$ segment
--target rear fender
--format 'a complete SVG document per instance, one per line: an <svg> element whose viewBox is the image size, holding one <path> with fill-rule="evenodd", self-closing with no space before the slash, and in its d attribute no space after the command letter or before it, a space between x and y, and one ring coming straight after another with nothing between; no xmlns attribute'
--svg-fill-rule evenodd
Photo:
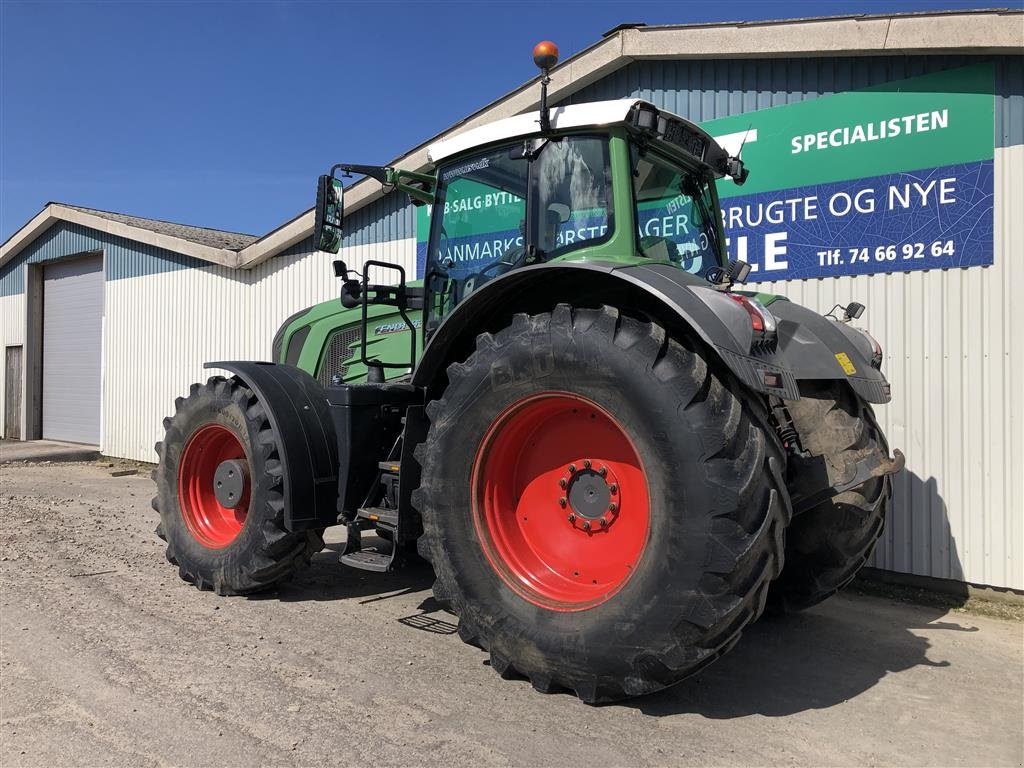
<svg viewBox="0 0 1024 768"><path fill-rule="evenodd" d="M696 336L746 385L759 392L796 400L800 395L794 374L774 354L750 355L752 333L747 313L737 304L711 288L700 279L674 267L643 266L622 268L605 263L567 263L539 265L518 269L489 282L462 301L433 334L414 373L413 384L427 389L429 398L436 398L445 385L444 371L451 362L466 359L473 351L477 334L484 331L495 332L508 325L513 314L520 312L532 314L548 311L558 303L567 301L581 307L605 304L636 315L657 320L671 333ZM777 374L782 386L770 388L764 384L765 373Z"/></svg>
<svg viewBox="0 0 1024 768"><path fill-rule="evenodd" d="M825 378L848 380L857 392L871 402L888 402L884 379L843 331L832 328L833 322L801 307L797 317L787 310L797 306L784 301L772 303L771 312L786 304L785 318L793 317L779 330L779 342L774 349L751 349L752 335L748 314L736 303L698 277L668 264L643 264L624 267L612 264L563 262L521 268L491 281L466 298L434 333L414 374L413 384L426 388L430 399L439 396L447 365L471 355L477 333L498 330L508 324L515 312L537 313L549 310L560 301L569 301L578 306L608 305L657 320L671 332L689 333L700 339L743 384L758 392L791 400L800 399L798 380ZM845 373L835 354L842 352L853 361L857 376ZM817 346L798 347L796 341L816 340ZM779 387L765 384L772 374L776 374Z"/></svg>
<svg viewBox="0 0 1024 768"><path fill-rule="evenodd" d="M305 372L294 366L262 362L223 361L207 363L204 367L227 370L253 391L264 408L278 441L283 478L283 488L285 503L285 527L292 531L323 528L335 524L338 517L338 447L325 390L318 382Z"/></svg>

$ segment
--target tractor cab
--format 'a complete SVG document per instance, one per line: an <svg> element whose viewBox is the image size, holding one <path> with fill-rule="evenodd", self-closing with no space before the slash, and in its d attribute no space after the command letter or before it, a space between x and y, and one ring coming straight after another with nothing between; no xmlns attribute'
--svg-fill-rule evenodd
<svg viewBox="0 0 1024 768"><path fill-rule="evenodd" d="M714 181L728 172L730 159L711 137L695 125L639 100L621 100L560 108L548 117L549 130L541 131L539 114L514 117L431 146L427 155L437 168L424 278L427 297L425 331L429 335L463 299L489 281L521 267L562 262L596 262L616 266L654 262L672 265L693 276L696 282L720 282L727 264Z"/></svg>

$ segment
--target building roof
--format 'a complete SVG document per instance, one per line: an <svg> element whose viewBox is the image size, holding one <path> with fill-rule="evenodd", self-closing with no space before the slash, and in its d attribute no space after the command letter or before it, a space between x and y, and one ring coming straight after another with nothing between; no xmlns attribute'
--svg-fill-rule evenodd
<svg viewBox="0 0 1024 768"><path fill-rule="evenodd" d="M199 244L217 248L238 251L259 239L259 236L183 224L76 206L67 205L69 208L116 222L189 241Z"/></svg>
<svg viewBox="0 0 1024 768"><path fill-rule="evenodd" d="M622 25L608 32L601 40L559 64L550 72L549 102L556 105L581 89L636 61L717 58L751 58L961 53L992 54L1024 52L1020 33L1024 12L1018 9L995 9L822 17L779 20L654 26ZM56 220L82 216L111 228L123 228L122 234L147 242L158 239L160 247L227 266L248 269L310 236L313 226L312 208L257 239L235 233L218 233L227 239L198 240L199 232L214 233L219 231L155 222L179 230L153 230L150 221L52 203L0 247L0 267ZM539 75L390 162L407 170L422 170L431 166L426 147L487 123L539 109ZM346 211L353 211L384 196L379 183L364 177L345 191ZM240 246L235 238L251 238Z"/></svg>
<svg viewBox="0 0 1024 768"><path fill-rule="evenodd" d="M240 251L257 240L256 236L145 218L54 202L50 202L34 217L0 247L0 266L5 264L50 227L62 221L83 226L112 235L122 237L223 266L240 267Z"/></svg>

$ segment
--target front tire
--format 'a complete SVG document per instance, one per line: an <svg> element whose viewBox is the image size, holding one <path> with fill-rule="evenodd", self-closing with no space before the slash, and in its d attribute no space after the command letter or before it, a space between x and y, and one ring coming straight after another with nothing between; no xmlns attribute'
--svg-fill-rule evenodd
<svg viewBox="0 0 1024 768"><path fill-rule="evenodd" d="M178 567L181 578L201 589L212 589L221 595L254 593L276 585L304 566L325 545L319 531L288 532L284 523L283 477L277 437L257 396L237 379L213 377L205 385L193 384L188 397L176 399L174 416L164 420L165 440L155 446L160 459L154 474L158 492L152 503L161 519L156 533L167 542L166 558ZM218 496L213 488L226 475L216 475L220 467L233 481L244 475L236 491Z"/></svg>
<svg viewBox="0 0 1024 768"><path fill-rule="evenodd" d="M419 551L436 570L435 597L457 613L461 638L490 652L490 663L501 676L525 675L539 691L571 690L590 704L653 692L676 682L717 658L762 611L770 580L780 573L789 506L782 449L761 404L727 374L714 371L701 351L669 338L661 326L622 316L615 309L574 309L561 304L551 314L517 316L497 335L482 334L471 357L448 368L449 384L441 399L428 404L431 429L417 452L424 482L413 497L425 525Z"/></svg>
<svg viewBox="0 0 1024 768"><path fill-rule="evenodd" d="M873 478L796 516L787 535L786 564L781 577L772 585L770 598L773 610L780 613L800 611L820 603L850 583L866 562L882 532L892 493L891 478L887 475ZM870 406L841 381L803 386L800 399L787 406L810 462L794 461L790 464L795 483L799 485L801 472L813 472L815 476L827 477L828 484L841 482L852 476L855 464L871 454L888 457L888 445ZM824 472L814 468L823 462Z"/></svg>

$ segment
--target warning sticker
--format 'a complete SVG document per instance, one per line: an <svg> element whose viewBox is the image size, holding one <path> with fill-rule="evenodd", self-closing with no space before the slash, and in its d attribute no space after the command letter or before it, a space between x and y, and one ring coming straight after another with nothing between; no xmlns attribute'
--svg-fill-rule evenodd
<svg viewBox="0 0 1024 768"><path fill-rule="evenodd" d="M846 375L851 376L856 374L856 369L849 357L845 352L835 354L835 357Z"/></svg>

